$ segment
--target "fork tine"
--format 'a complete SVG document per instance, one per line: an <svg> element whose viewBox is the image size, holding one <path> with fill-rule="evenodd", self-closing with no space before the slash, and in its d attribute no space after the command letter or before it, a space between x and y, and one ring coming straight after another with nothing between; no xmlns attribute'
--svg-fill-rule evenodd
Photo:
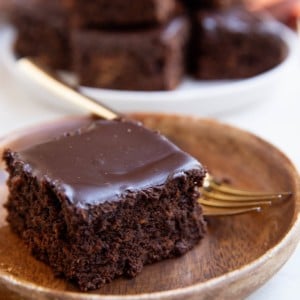
<svg viewBox="0 0 300 300"><path fill-rule="evenodd" d="M207 199L200 198L199 201L200 204L213 207L226 208L237 208L248 207L259 206L259 207L264 205L265 206L269 206L273 203L270 201L264 201L252 202L254 201L248 202L249 201L243 202L245 201L236 202L222 201L211 199L207 200Z"/></svg>
<svg viewBox="0 0 300 300"><path fill-rule="evenodd" d="M260 211L263 206L271 206L273 201L285 199L292 195L290 192L270 193L252 192L233 188L226 184L220 183L211 176L212 175L207 174L204 180L203 186L200 190L202 195L198 200L202 207L205 216L227 216L247 213L253 211Z"/></svg>
<svg viewBox="0 0 300 300"><path fill-rule="evenodd" d="M204 196L213 199L225 201L229 201L233 202L238 201L236 202L243 201L248 202L257 201L274 200L282 199L281 194L266 194L255 196L247 196L241 195L239 196L235 195L223 194L215 192L212 192L204 190L202 192L203 197Z"/></svg>
<svg viewBox="0 0 300 300"><path fill-rule="evenodd" d="M229 208L215 208L204 205L202 205L203 214L208 217L209 216L227 216L238 215L250 212L257 212L261 211L261 208L260 207L242 208L235 208L237 209Z"/></svg>
<svg viewBox="0 0 300 300"><path fill-rule="evenodd" d="M275 194L258 192L252 192L233 188L226 184L221 184L216 181L211 175L207 175L204 181L203 188L208 191L213 190L226 194L234 195L239 196L260 197L267 197L262 199L281 199L286 198L292 195L292 193L290 192L279 192Z"/></svg>

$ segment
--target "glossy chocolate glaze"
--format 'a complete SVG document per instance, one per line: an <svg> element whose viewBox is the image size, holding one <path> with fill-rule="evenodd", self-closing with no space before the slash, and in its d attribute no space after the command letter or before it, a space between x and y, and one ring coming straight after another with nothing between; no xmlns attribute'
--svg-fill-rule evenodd
<svg viewBox="0 0 300 300"><path fill-rule="evenodd" d="M121 199L124 193L163 185L169 178L173 178L189 170L203 168L198 161L181 150L160 134L150 131L137 122L121 120L108 121L104 120L99 120L86 127L50 141L40 144L19 152L19 158L26 163L24 168L39 178L43 177L60 189L62 188L71 203L80 207Z"/></svg>

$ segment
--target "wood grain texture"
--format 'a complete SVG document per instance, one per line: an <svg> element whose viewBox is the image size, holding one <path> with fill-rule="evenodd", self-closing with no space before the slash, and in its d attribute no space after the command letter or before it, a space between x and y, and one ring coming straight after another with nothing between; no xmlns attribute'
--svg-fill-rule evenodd
<svg viewBox="0 0 300 300"><path fill-rule="evenodd" d="M148 266L134 279L120 278L98 290L84 294L78 292L76 288L64 280L53 276L50 268L32 257L23 243L11 232L5 222L5 210L0 208L0 288L7 299L32 299L32 294L41 299L195 299L233 299L243 298L262 284L276 272L288 258L296 246L300 236L300 222L298 218L300 209L300 190L299 177L295 169L286 157L272 146L258 138L243 131L209 120L175 116L141 114L133 116L151 128L158 129L186 151L198 158L214 176L229 179L233 186L258 191L293 191L293 196L287 201L281 201L259 213L251 213L241 216L208 218L209 232L201 243L181 258L168 260ZM41 128L54 130L58 132L55 124ZM0 198L1 206L5 200L4 189ZM14 147L19 148L20 144L14 142ZM11 291L4 294L4 289ZM62 128L61 121L58 126ZM76 126L76 122L70 127Z"/></svg>

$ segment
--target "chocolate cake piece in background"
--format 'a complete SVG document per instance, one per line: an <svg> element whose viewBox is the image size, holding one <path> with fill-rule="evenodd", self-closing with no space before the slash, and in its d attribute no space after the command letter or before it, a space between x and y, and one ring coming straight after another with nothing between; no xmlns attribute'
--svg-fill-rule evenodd
<svg viewBox="0 0 300 300"><path fill-rule="evenodd" d="M247 12L242 0L101 0L90 1L76 0L26 0L12 0L14 7L12 20L18 32L15 51L18 56L33 56L39 59L41 63L51 68L70 70L79 78L79 85L109 89L154 91L175 89L182 81L183 77L187 73L200 80L229 79L239 79L255 76L278 65L285 57L285 49L276 29L276 25L272 20L264 21L252 12ZM183 17L185 9L187 14ZM271 28L273 23L275 29Z"/></svg>
<svg viewBox="0 0 300 300"><path fill-rule="evenodd" d="M129 1L125 0L74 0L74 7L73 11L74 19L74 24L79 27L92 27L97 28L110 27L121 27L141 25L155 25L164 23L179 12L177 11L183 9L179 1L179 0L134 0Z"/></svg>
<svg viewBox="0 0 300 300"><path fill-rule="evenodd" d="M74 69L79 78L80 85L112 89L133 90L170 90L176 88L181 81L185 71L186 50L189 36L189 21L184 17L177 17L165 25L156 27L125 30L120 31L110 30L76 30L73 35L72 41L74 64Z"/></svg>
<svg viewBox="0 0 300 300"><path fill-rule="evenodd" d="M34 256L50 265L57 275L61 275L75 283L84 291L97 288L118 276L125 275L132 277L137 275L145 265L168 258L182 255L199 242L206 230L201 208L197 201L205 170L197 160L185 153L160 134L146 129L139 123L123 120L106 121L99 120L83 128L16 153L9 150L5 150L4 157L9 175L8 184L10 194L6 206L8 213L8 221L13 231L19 235L30 248Z"/></svg>
<svg viewBox="0 0 300 300"><path fill-rule="evenodd" d="M278 25L272 24L272 20L264 21L261 16L250 13L243 9L237 8L228 10L201 10L196 13L193 41L192 67L192 71L196 78L208 80L217 79L236 79L245 78L257 75L266 71L278 65L284 58L287 50L285 45L277 33Z"/></svg>
<svg viewBox="0 0 300 300"><path fill-rule="evenodd" d="M70 56L71 51L70 47L69 20L69 12L72 0L50 0L12 0L11 20L17 31L17 38L15 44L15 50L16 54L22 57L25 56L35 57L39 59L41 63L46 65L55 69L69 69L70 65Z"/></svg>

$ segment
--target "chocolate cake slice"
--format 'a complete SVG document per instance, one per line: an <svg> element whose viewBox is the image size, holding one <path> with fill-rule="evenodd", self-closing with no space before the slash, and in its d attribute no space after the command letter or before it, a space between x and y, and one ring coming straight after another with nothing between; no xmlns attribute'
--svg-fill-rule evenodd
<svg viewBox="0 0 300 300"><path fill-rule="evenodd" d="M278 34L278 25L270 20L267 21L259 15L251 13L242 8L233 8L229 10L199 10L196 14L193 41L193 47L191 56L193 73L199 79L209 80L220 79L239 79L254 76L264 72L274 67L284 60L286 53L286 47Z"/></svg>
<svg viewBox="0 0 300 300"><path fill-rule="evenodd" d="M49 264L57 275L61 275L77 284L82 291L96 289L120 275L135 276L142 270L143 266L163 259L182 255L199 242L206 230L201 208L197 201L199 194L198 190L206 171L196 159L185 153L160 134L144 128L140 123L121 119L112 121L98 120L88 126L18 152L6 150L3 155L9 175L8 184L10 194L6 206L8 213L7 219L13 231L19 235L27 244L35 257Z"/></svg>
<svg viewBox="0 0 300 300"><path fill-rule="evenodd" d="M185 71L185 58L187 45L189 34L189 23L185 17L178 17L165 25L148 28L144 28L115 31L116 30L76 30L73 35L72 41L74 65L75 72L78 76L81 85L111 89L132 90L170 90L176 88L181 81Z"/></svg>

